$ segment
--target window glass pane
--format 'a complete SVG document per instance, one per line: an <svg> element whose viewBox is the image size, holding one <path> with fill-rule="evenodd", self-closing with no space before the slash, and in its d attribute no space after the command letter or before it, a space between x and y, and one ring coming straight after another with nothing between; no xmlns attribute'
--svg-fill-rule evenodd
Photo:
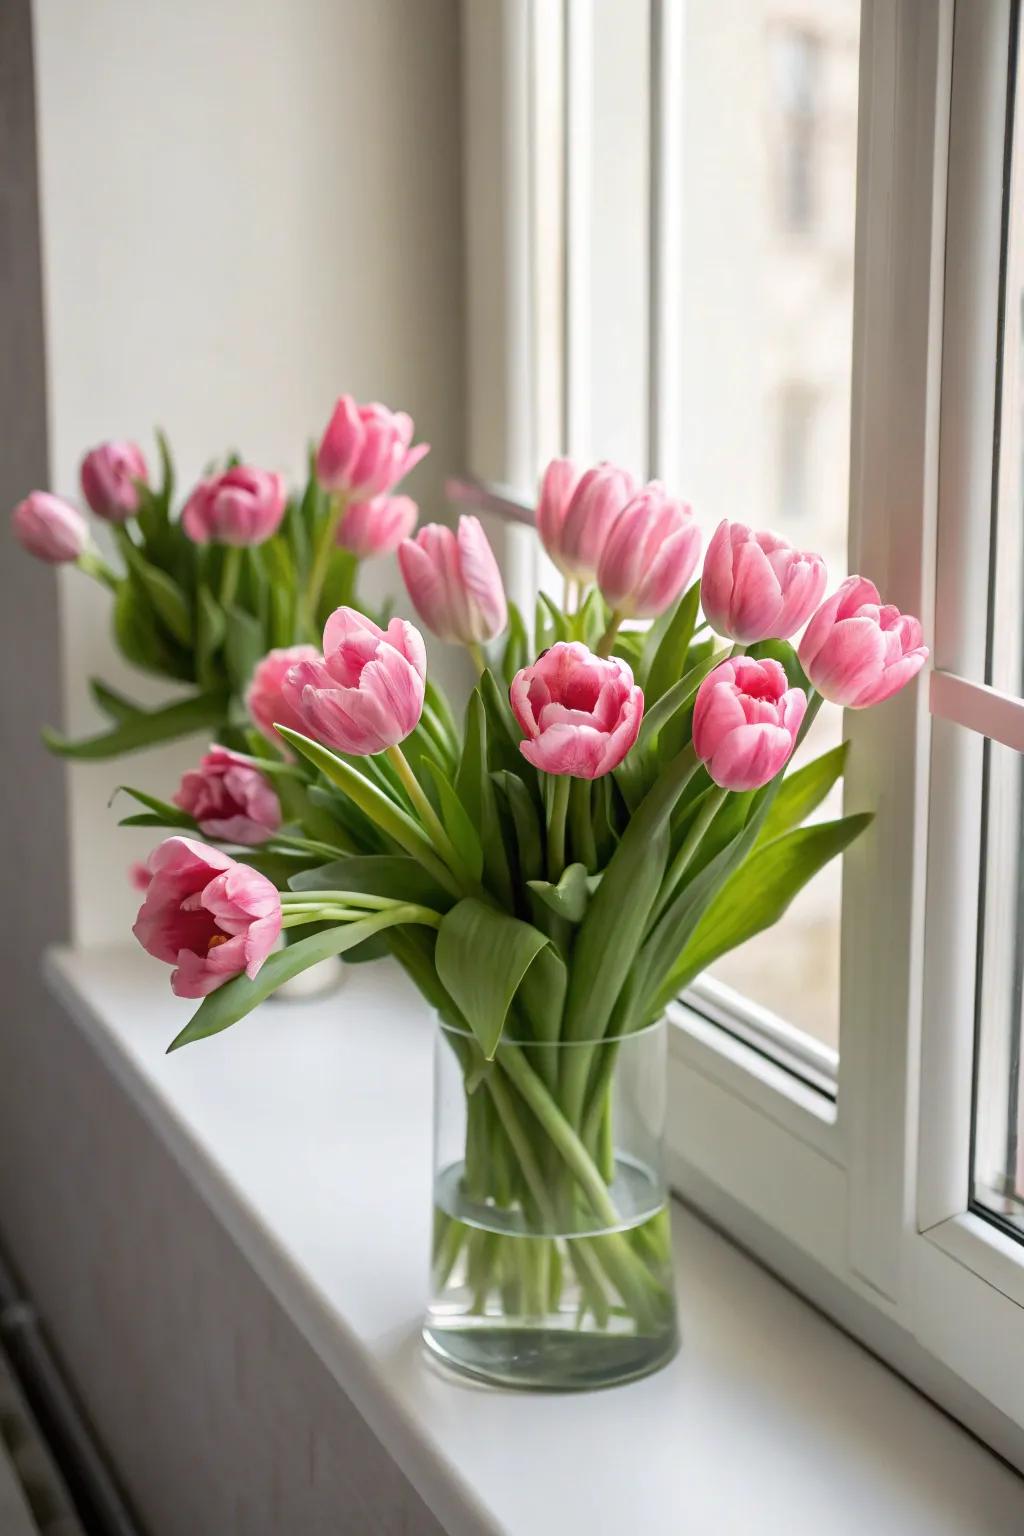
<svg viewBox="0 0 1024 1536"><path fill-rule="evenodd" d="M684 100L684 256L681 481L709 533L723 516L771 529L826 556L833 584L846 574L860 0L687 0ZM717 964L713 976L831 1046L838 1037L840 869L834 863L805 889L780 925ZM841 713L826 705L804 747L805 758L841 740ZM842 801L837 791L819 815L839 815Z"/></svg>
<svg viewBox="0 0 1024 1536"><path fill-rule="evenodd" d="M1024 1233L1024 1086L1021 1061L1024 952L1024 758L1009 749L991 741L986 746L980 961L975 1088L973 1196L981 1209ZM989 649L989 682L1002 692L1024 697L1024 374L1022 315L1024 302L1024 96L1018 70L1007 214L999 392L999 425L992 581L993 610Z"/></svg>

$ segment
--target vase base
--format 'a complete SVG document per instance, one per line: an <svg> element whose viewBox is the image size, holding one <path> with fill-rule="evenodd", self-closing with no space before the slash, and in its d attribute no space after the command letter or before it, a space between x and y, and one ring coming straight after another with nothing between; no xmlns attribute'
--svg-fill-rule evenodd
<svg viewBox="0 0 1024 1536"><path fill-rule="evenodd" d="M671 1362L681 1343L676 1329L654 1336L590 1332L540 1326L499 1327L491 1320L481 1320L480 1324L439 1325L427 1323L422 1336L428 1351L457 1373L477 1381L512 1389L560 1392L587 1391L619 1385L647 1376Z"/></svg>

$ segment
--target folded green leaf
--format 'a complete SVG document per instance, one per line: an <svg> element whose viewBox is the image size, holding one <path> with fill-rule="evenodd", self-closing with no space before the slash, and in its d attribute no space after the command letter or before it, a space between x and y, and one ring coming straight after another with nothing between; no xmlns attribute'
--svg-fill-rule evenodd
<svg viewBox="0 0 1024 1536"><path fill-rule="evenodd" d="M799 827L758 848L722 886L708 906L658 996L657 1004L665 1005L719 957L780 920L794 897L827 862L845 849L871 823L872 814L862 813L808 827Z"/></svg>
<svg viewBox="0 0 1024 1536"><path fill-rule="evenodd" d="M508 606L508 631L501 662L501 672L506 685L510 684L515 674L527 664L529 648L529 643L525 624L521 612L515 604L510 602Z"/></svg>
<svg viewBox="0 0 1024 1536"><path fill-rule="evenodd" d="M225 610L225 654L228 676L236 694L243 695L248 685L256 666L265 654L267 649L262 626L255 617L236 605L232 605Z"/></svg>
<svg viewBox="0 0 1024 1536"><path fill-rule="evenodd" d="M687 654L693 635L699 606L700 586L696 581L680 599L650 661L644 686L645 700L649 708L686 672Z"/></svg>
<svg viewBox="0 0 1024 1536"><path fill-rule="evenodd" d="M218 691L191 696L149 712L140 712L120 723L108 732L75 741L45 727L41 735L48 748L61 756L78 760L99 760L120 755L218 726L223 719L227 705L227 695Z"/></svg>
<svg viewBox="0 0 1024 1536"><path fill-rule="evenodd" d="M118 793L126 793L160 819L160 824L195 830L196 824L193 817L174 804L127 785L118 785L111 797L111 804Z"/></svg>
<svg viewBox="0 0 1024 1536"><path fill-rule="evenodd" d="M205 583L201 583L197 590L197 635L196 642L197 664L197 676L205 683L213 682L218 676L216 658L224 642L226 630L226 619L224 611Z"/></svg>
<svg viewBox="0 0 1024 1536"><path fill-rule="evenodd" d="M484 853L484 868L486 884L507 909L514 905L512 882L488 761L488 734L484 703L479 688L471 695L467 708L464 745L455 785L457 795L473 825L478 828Z"/></svg>
<svg viewBox="0 0 1024 1536"><path fill-rule="evenodd" d="M296 873L288 881L289 886L293 891L316 890L344 890L409 902L443 911L452 906L452 897L413 858L403 855L352 855Z"/></svg>
<svg viewBox="0 0 1024 1536"><path fill-rule="evenodd" d="M194 659L191 653L169 638L157 623L153 608L136 576L121 582L114 599L113 620L115 640L126 659L142 670L183 681L194 681Z"/></svg>
<svg viewBox="0 0 1024 1536"><path fill-rule="evenodd" d="M520 879L525 882L540 878L544 868L544 848L542 824L539 811L524 782L518 775L504 770L498 770L490 776L508 805L515 832Z"/></svg>
<svg viewBox="0 0 1024 1536"><path fill-rule="evenodd" d="M111 719L118 722L128 720L141 713L145 713L144 709L123 695L110 688L97 678L90 678L88 684L90 693L98 707Z"/></svg>
<svg viewBox="0 0 1024 1536"><path fill-rule="evenodd" d="M480 838L474 825L442 769L432 759L424 758L424 766L436 789L440 806L441 821L463 864L473 880L479 882L483 874L484 854Z"/></svg>
<svg viewBox="0 0 1024 1536"><path fill-rule="evenodd" d="M528 886L546 906L558 916L573 924L579 924L584 917L590 897L587 867L581 863L573 863L566 867L556 885L538 878L527 881Z"/></svg>
<svg viewBox="0 0 1024 1536"><path fill-rule="evenodd" d="M192 647L193 630L191 606L184 591L166 572L150 562L134 544L126 532L119 545L127 564L148 598L160 620L174 639L183 646Z"/></svg>
<svg viewBox="0 0 1024 1536"><path fill-rule="evenodd" d="M513 999L526 972L548 940L535 927L470 897L459 901L441 920L435 948L435 963L440 981L471 1027L487 1059L494 1056Z"/></svg>

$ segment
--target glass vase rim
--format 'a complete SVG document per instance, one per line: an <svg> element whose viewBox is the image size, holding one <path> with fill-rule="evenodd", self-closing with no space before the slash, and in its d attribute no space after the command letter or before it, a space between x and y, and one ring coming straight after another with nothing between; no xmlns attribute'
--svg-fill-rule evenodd
<svg viewBox="0 0 1024 1536"><path fill-rule="evenodd" d="M666 1029L668 1018L667 1012L663 1012L657 1019L637 1029L618 1033L570 1040L562 1038L548 1041L511 1035L503 1031L497 1044L513 1045L523 1049L535 1049L539 1047L556 1050L586 1047L591 1048L641 1040L654 1032ZM431 1012L437 1028L443 1032L471 1042L479 1046L478 1038L471 1029L453 1024L446 1020L439 1009L433 1008Z"/></svg>

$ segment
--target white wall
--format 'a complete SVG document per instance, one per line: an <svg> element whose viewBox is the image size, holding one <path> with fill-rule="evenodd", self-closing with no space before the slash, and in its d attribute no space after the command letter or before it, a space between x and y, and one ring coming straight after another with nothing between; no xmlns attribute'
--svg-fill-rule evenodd
<svg viewBox="0 0 1024 1536"><path fill-rule="evenodd" d="M410 484L427 518L440 512L439 481L463 462L462 302L457 0L178 0L172 5L123 0L34 0L52 484L72 494L81 451L107 436L136 437L150 453L154 423L169 432L185 480L213 456L235 446L255 462L299 475L307 439L319 431L338 392L407 408L434 450ZM80 943L123 937L138 901L125 882L124 867L151 847L153 834L118 832L106 802L113 784L126 779L168 794L199 742L106 764L74 767L69 773L74 933ZM75 732L98 727L83 686L91 671L151 699L155 689L114 661L103 596L69 572L62 588L66 675L66 725Z"/></svg>

